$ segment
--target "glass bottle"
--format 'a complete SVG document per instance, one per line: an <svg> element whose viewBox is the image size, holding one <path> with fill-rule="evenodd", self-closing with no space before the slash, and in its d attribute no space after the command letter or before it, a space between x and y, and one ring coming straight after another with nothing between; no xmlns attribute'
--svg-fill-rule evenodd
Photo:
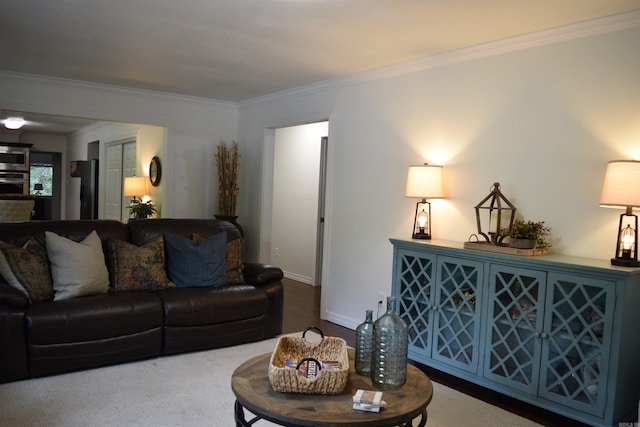
<svg viewBox="0 0 640 427"><path fill-rule="evenodd" d="M373 332L374 326L372 318L373 310L366 310L366 317L365 322L359 325L356 329L355 369L357 373L361 375L369 375L371 370L371 363L373 340Z"/></svg>
<svg viewBox="0 0 640 427"><path fill-rule="evenodd" d="M390 295L387 299L387 309L385 314L374 322L374 335L371 368L371 378L373 386L385 390L392 390L400 387L406 382L407 368L408 336L407 324L395 311L396 297Z"/></svg>

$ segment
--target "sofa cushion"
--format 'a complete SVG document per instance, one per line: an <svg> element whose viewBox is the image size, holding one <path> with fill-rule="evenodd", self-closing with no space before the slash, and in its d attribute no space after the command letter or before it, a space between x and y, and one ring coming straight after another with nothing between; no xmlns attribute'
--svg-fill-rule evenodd
<svg viewBox="0 0 640 427"><path fill-rule="evenodd" d="M220 286L226 284L226 268L225 259L226 233L218 233L207 239L197 240L191 240L173 233L165 233L164 237L166 252L166 268L169 279L175 283L177 287L197 287Z"/></svg>
<svg viewBox="0 0 640 427"><path fill-rule="evenodd" d="M61 300L81 296L106 293L109 285L109 277L104 257L101 240L95 229L82 241L76 242L49 231L45 231L47 253L50 264L54 293L54 300Z"/></svg>
<svg viewBox="0 0 640 427"><path fill-rule="evenodd" d="M53 287L48 265L47 254L45 248L36 240L32 238L21 248L0 241L0 272L8 284L26 294L32 303L36 303L53 299Z"/></svg>
<svg viewBox="0 0 640 427"><path fill-rule="evenodd" d="M165 326L200 326L234 321L263 315L267 309L267 295L262 289L247 285L226 285L219 287L195 288L180 288L158 291L158 296L162 299L165 315Z"/></svg>
<svg viewBox="0 0 640 427"><path fill-rule="evenodd" d="M56 301L51 301L33 305L28 308L26 315L29 345L43 345L84 342L99 340L105 340L142 332L162 326L162 308L160 299L152 293L138 292L122 292Z"/></svg>
<svg viewBox="0 0 640 427"><path fill-rule="evenodd" d="M165 268L165 255L164 240L162 236L140 247L117 239L109 239L107 245L110 263L110 275L113 289L117 292L128 291L153 291L166 288L172 288L176 285L171 282L167 276Z"/></svg>
<svg viewBox="0 0 640 427"><path fill-rule="evenodd" d="M226 275L226 282L230 284L235 284L244 283L243 268L243 256L242 252L243 248L243 240L239 238L237 239L227 240L225 251ZM197 241L207 239L199 233L193 233L192 238Z"/></svg>

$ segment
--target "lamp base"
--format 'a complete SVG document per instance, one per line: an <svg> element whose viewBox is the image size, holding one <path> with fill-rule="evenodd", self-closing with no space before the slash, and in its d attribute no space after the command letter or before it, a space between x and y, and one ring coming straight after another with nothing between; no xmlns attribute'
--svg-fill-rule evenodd
<svg viewBox="0 0 640 427"><path fill-rule="evenodd" d="M424 233L413 233L412 238L415 239L419 239L430 240L431 238L432 237L428 234Z"/></svg>
<svg viewBox="0 0 640 427"><path fill-rule="evenodd" d="M613 258L611 260L611 264L613 265L629 267L640 267L640 261L634 260L627 260L623 259Z"/></svg>

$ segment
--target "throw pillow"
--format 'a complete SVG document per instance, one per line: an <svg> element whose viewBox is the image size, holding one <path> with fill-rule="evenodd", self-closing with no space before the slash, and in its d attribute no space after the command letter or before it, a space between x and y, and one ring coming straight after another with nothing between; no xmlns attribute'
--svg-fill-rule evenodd
<svg viewBox="0 0 640 427"><path fill-rule="evenodd" d="M110 272L113 289L117 292L124 291L152 291L175 287L175 284L170 281L165 270L165 256L163 239L162 236L140 247L117 239L111 239L107 241L107 245L110 264Z"/></svg>
<svg viewBox="0 0 640 427"><path fill-rule="evenodd" d="M243 248L243 243L242 239L235 239L226 243L226 267L227 283L232 284L244 283L244 277L242 272L243 268L243 256L242 252ZM197 233L192 233L193 240L203 240L206 238Z"/></svg>
<svg viewBox="0 0 640 427"><path fill-rule="evenodd" d="M193 240L171 233L165 233L165 245L167 253L167 272L170 279L179 287L212 287L227 284L226 275L225 253L226 243L226 233L218 233L204 240Z"/></svg>
<svg viewBox="0 0 640 427"><path fill-rule="evenodd" d="M51 273L53 281L54 300L62 300L82 296L107 293L109 283L109 277L104 257L101 240L94 229L82 242L76 242L49 231L45 231L46 247L51 268Z"/></svg>
<svg viewBox="0 0 640 427"><path fill-rule="evenodd" d="M8 284L26 294L32 303L36 303L46 301L53 299L54 292L45 249L36 239L30 238L22 248L17 247L0 241L0 273L4 277Z"/></svg>

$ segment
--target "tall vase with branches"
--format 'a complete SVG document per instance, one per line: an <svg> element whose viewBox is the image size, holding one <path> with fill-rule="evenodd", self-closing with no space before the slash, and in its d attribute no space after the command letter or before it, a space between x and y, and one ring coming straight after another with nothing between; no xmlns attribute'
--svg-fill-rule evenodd
<svg viewBox="0 0 640 427"><path fill-rule="evenodd" d="M217 147L215 158L218 171L218 196L216 213L215 215L219 217L235 217L236 205L236 201L239 189L238 185L239 153L238 145L234 140L231 145L227 145L223 140Z"/></svg>

